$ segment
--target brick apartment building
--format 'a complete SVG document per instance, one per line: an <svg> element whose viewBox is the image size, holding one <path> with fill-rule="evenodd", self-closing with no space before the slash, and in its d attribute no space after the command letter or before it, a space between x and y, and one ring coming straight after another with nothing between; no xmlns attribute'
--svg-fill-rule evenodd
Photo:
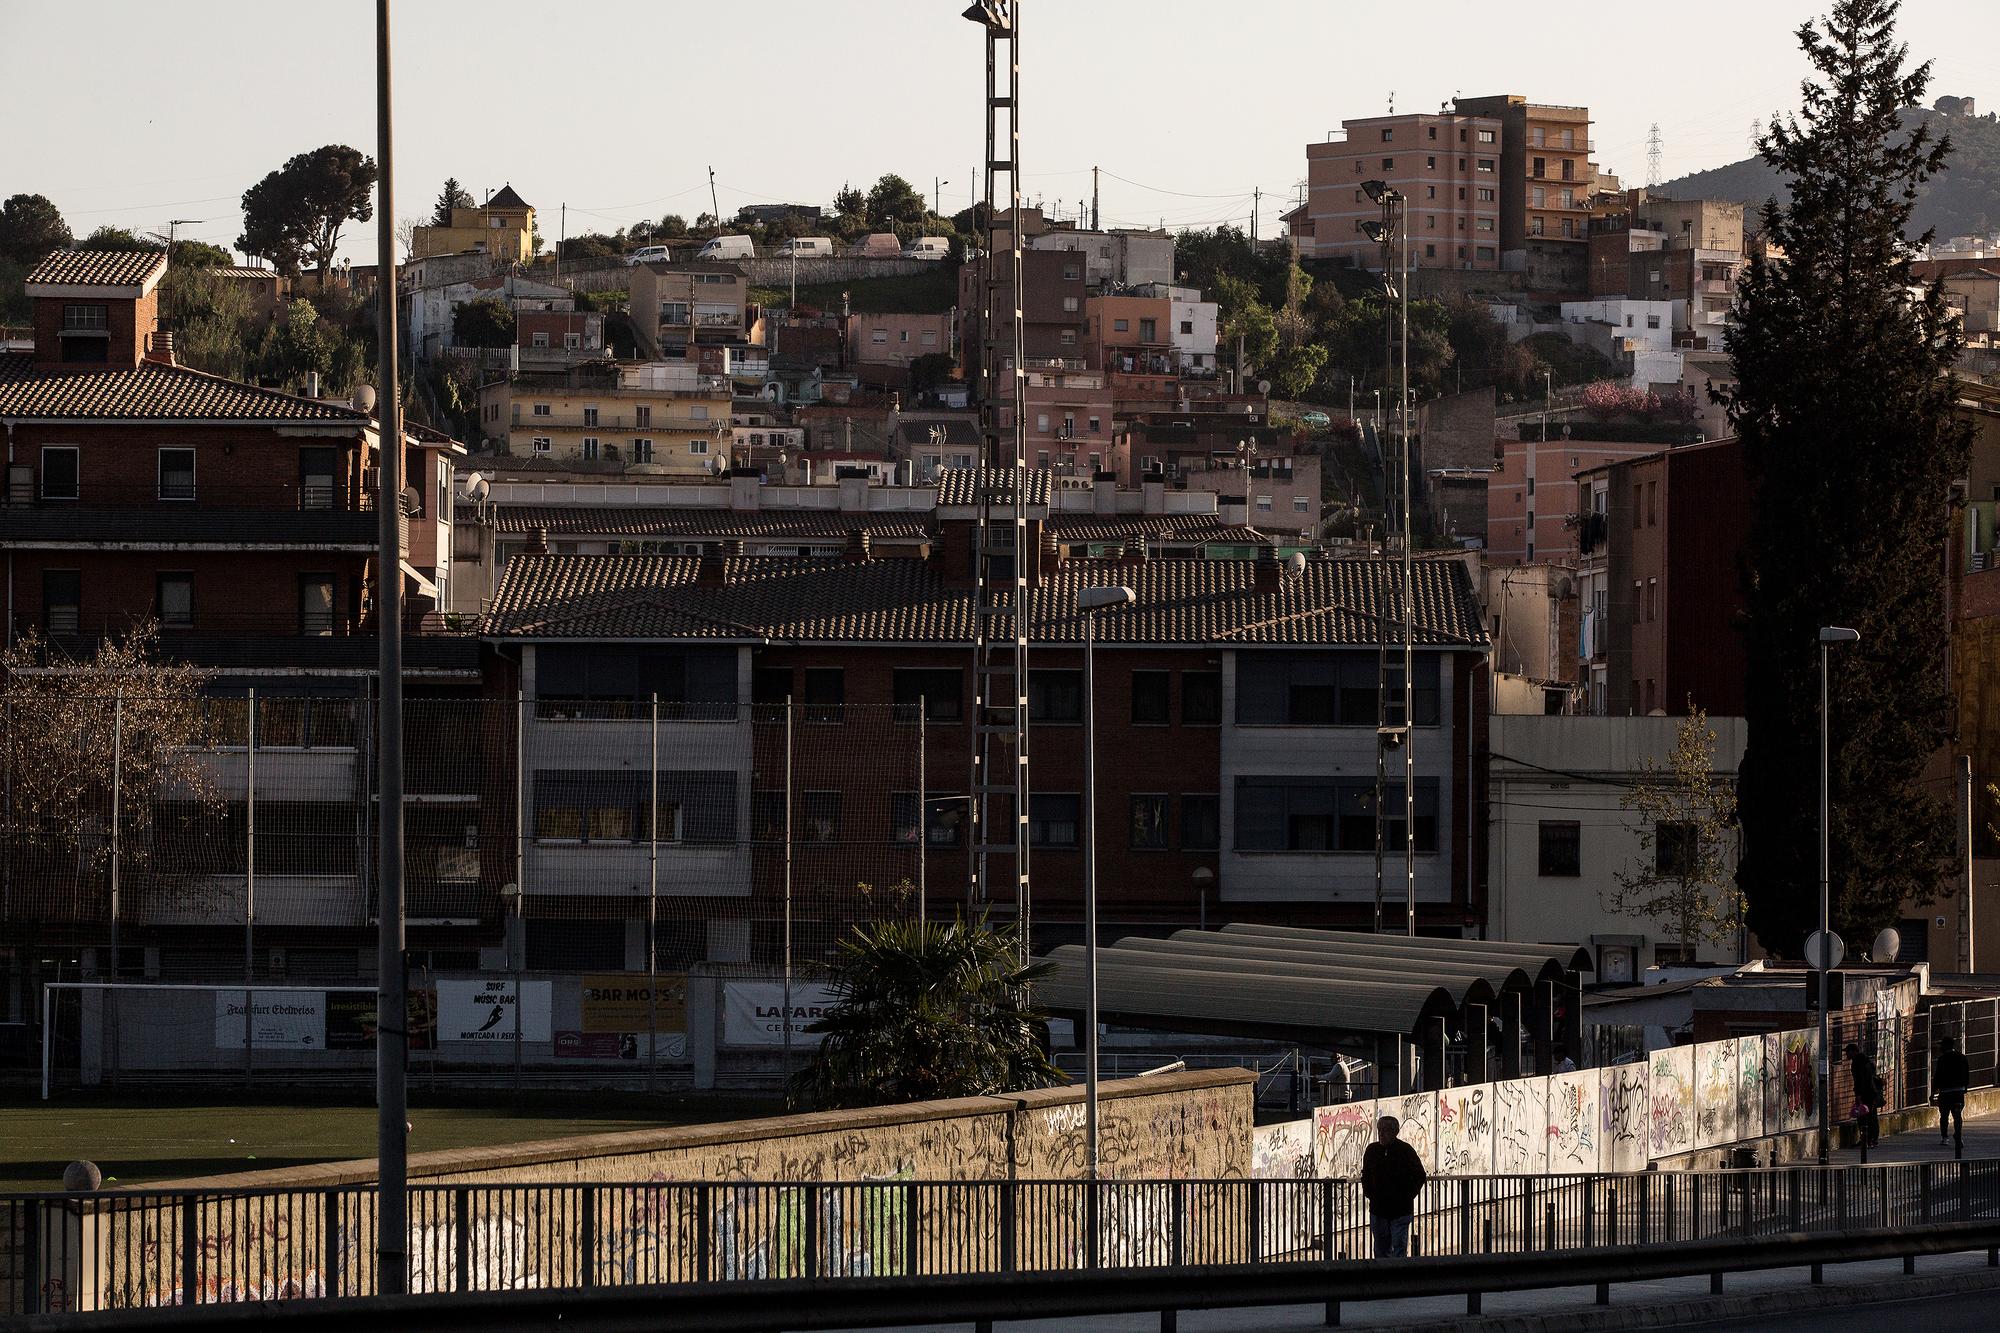
<svg viewBox="0 0 2000 1333"><path fill-rule="evenodd" d="M1749 489L1739 442L1733 438L1664 450L1582 471L1576 480L1585 504L1578 571L1582 621L1577 679L1584 687L1585 710L1596 715L1683 714L1692 704L1716 716L1739 716L1744 712L1746 656L1741 627L1744 603L1742 562L1750 524Z"/></svg>
<svg viewBox="0 0 2000 1333"><path fill-rule="evenodd" d="M510 562L485 631L503 671L518 662L519 686L549 737L529 744L529 878L530 916L599 921L606 951L627 935L641 862L627 857L622 873L588 874L574 828L601 826L608 844L635 840L626 814L590 815L598 803L624 811L648 766L635 701L664 681L661 750L677 791L697 764L727 799L704 812L702 846L670 846L672 881L747 920L773 921L770 863L784 820L771 831L769 750L748 707L790 697L819 712L807 745L824 757L794 810L795 840L882 848L914 841L917 804L910 770L833 728L892 710L906 728L925 704L926 874L933 914L964 904L968 865L961 824L971 734L972 487L948 480L940 495L939 537L926 559L872 558L861 544L839 559L521 555ZM1372 918L1375 638L1394 565L1368 560L1311 560L1296 574L1270 554L1258 561L1063 557L1043 537L1048 491L1031 488L1033 662L1027 684L1034 752L1030 817L1036 947L1076 938L1084 840L1080 588L1107 582L1133 587L1136 604L1098 618L1097 704L1099 868L1104 921L1161 929L1194 924L1209 910L1240 919L1358 925ZM1458 562L1419 563L1416 751L1419 926L1456 935L1482 922L1484 815L1474 739L1485 735L1486 643L1471 583ZM739 942L711 934L675 939L676 963L728 958ZM1401 863L1392 864L1392 906L1400 901ZM1391 783L1390 812L1401 811L1400 783ZM802 873L793 890L818 891Z"/></svg>
<svg viewBox="0 0 2000 1333"><path fill-rule="evenodd" d="M1381 246L1358 232L1357 223L1380 217L1380 209L1363 191L1363 181L1379 180L1404 194L1410 221L1410 263L1415 268L1495 271L1500 268L1501 224L1501 120L1491 115L1446 113L1372 117L1343 121L1343 138L1307 144L1307 214L1294 228L1303 256L1347 262L1372 270L1382 267Z"/></svg>

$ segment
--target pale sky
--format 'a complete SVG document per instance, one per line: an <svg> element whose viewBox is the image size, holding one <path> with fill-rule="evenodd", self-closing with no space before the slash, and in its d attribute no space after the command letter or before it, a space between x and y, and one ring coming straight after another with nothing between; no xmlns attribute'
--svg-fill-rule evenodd
<svg viewBox="0 0 2000 1333"><path fill-rule="evenodd" d="M1089 198L1091 166L1103 168L1101 208L1106 225L1248 226L1254 189L1263 189L1261 234L1272 236L1304 173L1304 146L1351 117L1435 108L1454 94L1521 93L1537 101L1590 107L1598 162L1633 184L1645 183L1649 126L1660 125L1665 179L1746 156L1752 120L1795 106L1804 65L1790 31L1830 0L1680 0L1516 6L1449 0L1418 6L1328 0L1026 0L1023 29L1023 188L1068 211ZM940 176L947 213L966 207L982 150L982 41L957 0L564 0L398 0L396 18L396 215L425 215L450 174L480 197L509 181L536 209L551 244L567 202L569 234L709 210L709 166L725 219L748 202L828 203L837 188L897 171L929 194ZM373 0L0 0L0 76L9 122L0 134L0 194L46 193L80 236L103 223L164 232L170 218L202 219L180 233L233 247L241 192L292 154L335 141L375 154ZM1936 61L1932 94L1975 95L1984 111L2000 109L2000 5L1988 0L1906 0L1900 31L1914 58ZM349 224L342 252L357 263L374 259L374 224Z"/></svg>

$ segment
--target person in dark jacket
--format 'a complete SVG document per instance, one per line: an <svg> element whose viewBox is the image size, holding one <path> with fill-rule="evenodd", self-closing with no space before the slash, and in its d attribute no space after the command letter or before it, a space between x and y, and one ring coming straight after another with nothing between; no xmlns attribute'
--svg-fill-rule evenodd
<svg viewBox="0 0 2000 1333"><path fill-rule="evenodd" d="M1933 1084L1938 1105L1941 1144L1948 1140L1963 1148L1963 1112L1970 1076L1968 1059L1960 1050L1955 1039L1945 1038L1936 1064Z"/></svg>
<svg viewBox="0 0 2000 1333"><path fill-rule="evenodd" d="M1415 1202L1429 1175L1415 1150L1397 1136L1401 1123L1391 1115L1378 1119L1378 1142L1369 1145L1364 1154L1362 1166L1363 1193L1368 1203L1376 1257L1406 1257Z"/></svg>
<svg viewBox="0 0 2000 1333"><path fill-rule="evenodd" d="M1856 1043L1848 1042L1844 1049L1850 1062L1857 1120L1865 1148L1874 1148L1880 1145L1879 1111L1884 1103L1884 1088L1873 1060Z"/></svg>

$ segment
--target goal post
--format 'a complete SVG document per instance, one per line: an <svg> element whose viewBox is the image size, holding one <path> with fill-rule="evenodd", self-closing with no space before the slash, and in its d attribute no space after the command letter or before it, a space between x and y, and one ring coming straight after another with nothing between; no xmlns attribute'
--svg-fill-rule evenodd
<svg viewBox="0 0 2000 1333"><path fill-rule="evenodd" d="M257 1075L278 1076L294 1082L365 1081L373 1069L377 991L362 985L219 984L73 981L44 983L42 1005L42 1100L49 1100L56 1091L136 1083Z"/></svg>

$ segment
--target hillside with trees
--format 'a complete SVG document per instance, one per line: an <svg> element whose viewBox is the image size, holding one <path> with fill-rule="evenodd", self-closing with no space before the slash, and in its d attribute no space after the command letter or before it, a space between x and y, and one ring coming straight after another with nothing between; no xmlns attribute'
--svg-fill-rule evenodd
<svg viewBox="0 0 2000 1333"><path fill-rule="evenodd" d="M1908 224L1911 238L1929 229L1940 239L1963 235L1988 235L2000 230L2000 117L1991 112L1966 116L1961 110L1965 99L1943 96L1929 110L1910 106L1899 114L1905 132L1927 121L1934 135L1948 135L1952 146L1948 170L1918 187L1918 199ZM1789 203L1789 196L1780 175L1761 155L1669 181L1659 187L1661 194L1680 199L1717 198L1744 202L1754 210L1772 196Z"/></svg>

